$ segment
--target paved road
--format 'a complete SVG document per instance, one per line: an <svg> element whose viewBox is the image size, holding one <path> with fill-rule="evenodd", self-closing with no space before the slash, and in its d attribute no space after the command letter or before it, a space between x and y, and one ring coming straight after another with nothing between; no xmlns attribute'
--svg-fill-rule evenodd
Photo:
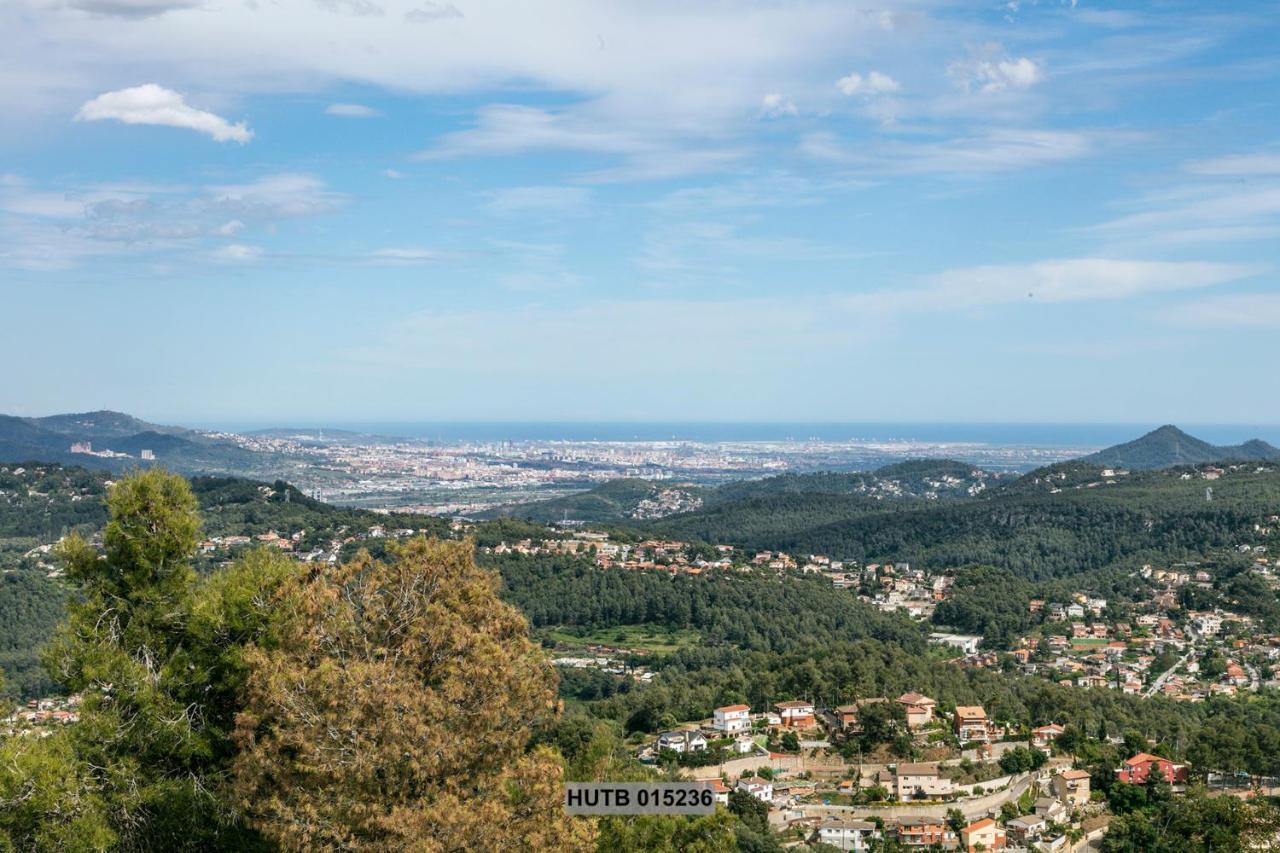
<svg viewBox="0 0 1280 853"><path fill-rule="evenodd" d="M921 805L903 804L879 806L832 806L809 804L801 804L795 808L807 817L835 816L840 817L878 815L888 820L899 817L912 816L945 817L948 809L959 808L968 820L999 810L1000 806L1021 796L1036 781L1037 773L1030 773L1016 780L1008 789L967 801L962 800L948 803Z"/></svg>
<svg viewBox="0 0 1280 853"><path fill-rule="evenodd" d="M1182 667L1193 654L1195 650L1193 645L1172 667L1163 673L1154 681L1149 689L1143 694L1144 698L1148 698L1158 691L1163 685L1178 669Z"/></svg>

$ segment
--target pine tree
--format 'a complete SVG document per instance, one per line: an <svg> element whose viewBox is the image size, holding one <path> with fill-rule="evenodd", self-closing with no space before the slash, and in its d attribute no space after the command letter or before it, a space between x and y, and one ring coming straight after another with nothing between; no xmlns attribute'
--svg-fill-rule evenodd
<svg viewBox="0 0 1280 853"><path fill-rule="evenodd" d="M235 738L243 750L235 762L236 789L255 826L283 848L459 850L520 849L576 850L590 847L592 824L563 816L561 802L562 765L557 755L544 747L525 752L533 724L558 714L554 675L518 611L497 599L494 579L474 565L471 544L417 540L391 550L388 561L375 561L365 552L348 564L318 570L285 583L276 605L280 617L272 643L249 651L246 658L252 669Z"/></svg>

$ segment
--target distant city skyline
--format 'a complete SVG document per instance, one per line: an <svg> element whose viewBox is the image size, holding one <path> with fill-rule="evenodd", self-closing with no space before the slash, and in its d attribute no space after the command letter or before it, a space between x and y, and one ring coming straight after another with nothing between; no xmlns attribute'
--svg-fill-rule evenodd
<svg viewBox="0 0 1280 853"><path fill-rule="evenodd" d="M181 424L472 421L741 421L1181 424L1280 423L1274 356L1280 324L1280 23L1273 3L942 2L702 4L398 0L241 2L237 0L15 0L0 7L9 48L0 59L0 357L0 412L25 415L107 408Z"/></svg>

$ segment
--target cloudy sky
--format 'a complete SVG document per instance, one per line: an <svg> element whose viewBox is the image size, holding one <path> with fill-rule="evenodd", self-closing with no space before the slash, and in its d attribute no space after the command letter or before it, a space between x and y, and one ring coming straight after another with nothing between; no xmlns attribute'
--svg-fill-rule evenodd
<svg viewBox="0 0 1280 853"><path fill-rule="evenodd" d="M0 412L28 414L107 407L172 421L535 420L716 420L1280 422L1280 19L1276 3L908 0L900 3L433 0L6 0L0 13L0 351Z"/></svg>

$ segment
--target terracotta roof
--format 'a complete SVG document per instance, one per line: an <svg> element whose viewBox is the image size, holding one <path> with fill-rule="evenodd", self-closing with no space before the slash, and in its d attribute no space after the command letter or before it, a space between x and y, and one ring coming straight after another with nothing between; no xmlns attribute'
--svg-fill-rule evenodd
<svg viewBox="0 0 1280 853"><path fill-rule="evenodd" d="M736 704L714 709L718 711L725 712L749 711L751 706L743 704Z"/></svg>
<svg viewBox="0 0 1280 853"><path fill-rule="evenodd" d="M1087 771L1082 769L1074 769L1065 771L1060 774L1064 779L1070 780L1090 778L1090 773Z"/></svg>
<svg viewBox="0 0 1280 853"><path fill-rule="evenodd" d="M964 827L963 832L970 832L986 828L995 825L995 821L990 818L985 818Z"/></svg>

